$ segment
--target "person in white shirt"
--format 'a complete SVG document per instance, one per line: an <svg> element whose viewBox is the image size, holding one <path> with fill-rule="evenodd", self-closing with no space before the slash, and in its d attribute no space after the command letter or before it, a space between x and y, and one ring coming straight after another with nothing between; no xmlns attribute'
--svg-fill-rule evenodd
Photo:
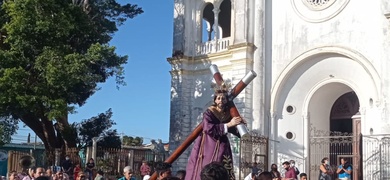
<svg viewBox="0 0 390 180"><path fill-rule="evenodd" d="M145 175L143 178L143 180L149 180L150 179L150 175Z"/></svg>
<svg viewBox="0 0 390 180"><path fill-rule="evenodd" d="M253 180L255 178L256 174L255 173L251 173L247 175L244 179L245 180Z"/></svg>

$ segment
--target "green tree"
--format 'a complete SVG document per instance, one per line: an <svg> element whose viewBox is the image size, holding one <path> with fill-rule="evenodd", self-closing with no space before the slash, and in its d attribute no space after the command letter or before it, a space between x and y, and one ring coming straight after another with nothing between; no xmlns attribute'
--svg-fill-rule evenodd
<svg viewBox="0 0 390 180"><path fill-rule="evenodd" d="M101 140L99 142L98 140L97 146L109 148L121 148L121 141L119 136L116 130L107 130L103 135Z"/></svg>
<svg viewBox="0 0 390 180"><path fill-rule="evenodd" d="M0 116L18 119L31 128L44 143L48 159L53 160L55 146L63 145L62 147L76 147L75 133L68 121L67 114L74 112L74 106L81 106L85 104L86 100L98 90L97 83L103 83L110 77L115 77L118 85L124 85L123 66L127 61L127 56L120 56L115 53L115 48L108 45L118 26L124 23L126 19L133 18L144 11L136 5L129 4L121 5L115 0L20 0L10 1L0 0L1 7L0 14ZM63 138L56 137L59 133ZM55 143L59 140L64 143Z"/></svg>
<svg viewBox="0 0 390 180"><path fill-rule="evenodd" d="M121 142L116 130L111 130L110 128L116 123L111 119L113 112L112 114L111 108L104 113L101 113L96 116L89 119L83 121L76 125L78 134L79 144L80 149L81 147L92 146L92 138L97 137L101 138L102 139L98 142L98 146L101 146L115 148L120 148L121 146Z"/></svg>
<svg viewBox="0 0 390 180"><path fill-rule="evenodd" d="M3 117L1 118L0 119L0 146L5 145L3 144L10 143L11 141L11 137L16 131L18 127L17 125L18 121L10 117Z"/></svg>
<svg viewBox="0 0 390 180"><path fill-rule="evenodd" d="M143 138L139 137L135 137L134 139L134 137L125 135L126 136L123 136L122 144L126 146L142 146L143 142Z"/></svg>

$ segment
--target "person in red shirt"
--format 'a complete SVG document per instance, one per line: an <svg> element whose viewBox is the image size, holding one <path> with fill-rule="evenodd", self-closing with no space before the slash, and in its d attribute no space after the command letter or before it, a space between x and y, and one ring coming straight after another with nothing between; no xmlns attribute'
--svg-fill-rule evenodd
<svg viewBox="0 0 390 180"><path fill-rule="evenodd" d="M73 170L74 180L78 177L79 171L80 173L81 169L79 162L78 164L77 162Z"/></svg>
<svg viewBox="0 0 390 180"><path fill-rule="evenodd" d="M286 161L282 164L283 166L286 170L284 178L286 180L297 180L297 176L293 167L290 166L290 162Z"/></svg>

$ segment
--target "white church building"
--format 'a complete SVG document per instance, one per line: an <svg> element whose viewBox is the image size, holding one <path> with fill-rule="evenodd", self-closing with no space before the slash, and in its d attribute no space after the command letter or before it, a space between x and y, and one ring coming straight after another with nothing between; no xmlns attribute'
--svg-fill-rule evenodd
<svg viewBox="0 0 390 180"><path fill-rule="evenodd" d="M264 150L255 149L257 144L252 144L250 152L235 136L230 138L235 157L234 159L237 179L244 179L252 162L257 162L262 170L270 170L271 164L276 163L282 170L282 162L294 159L300 171L309 175L310 179L317 178L322 158L328 157L333 168L338 166L342 157L347 159L353 164L353 179L365 179L374 180L390 179L390 81L390 1L384 0L186 0L174 0L174 18L173 55L167 60L171 65L170 153L176 149L202 120L202 113L212 103L213 87L213 77L209 68L212 64L217 65L225 80L235 85L251 70L255 71L257 76L234 101L240 113L248 122L248 128L267 138ZM190 147L173 164L174 170L185 169L190 151Z"/></svg>

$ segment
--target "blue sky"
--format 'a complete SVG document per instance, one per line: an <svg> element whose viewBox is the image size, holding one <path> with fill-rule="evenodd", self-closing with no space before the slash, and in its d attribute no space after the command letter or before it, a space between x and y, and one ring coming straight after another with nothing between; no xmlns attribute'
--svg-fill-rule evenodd
<svg viewBox="0 0 390 180"><path fill-rule="evenodd" d="M119 31L115 34L113 39L110 44L117 47L117 53L121 55L129 55L128 62L125 66L125 80L128 86L122 86L117 90L114 78L109 79L106 83L100 84L101 90L90 97L84 106L77 108L77 113L69 115L69 122L79 122L84 119L88 119L112 108L113 114L113 119L117 124L113 127L125 135L144 137L144 142L149 143L151 139L161 139L167 143L169 136L170 92L170 66L166 59L171 56L172 48L173 24L173 0L164 1L148 0L121 0L118 2L136 4L143 8L144 13L133 19L128 20L125 24L119 27ZM20 126L20 129L12 142L22 142L18 139L26 139L28 132L30 132L33 138L34 133L26 127Z"/></svg>

